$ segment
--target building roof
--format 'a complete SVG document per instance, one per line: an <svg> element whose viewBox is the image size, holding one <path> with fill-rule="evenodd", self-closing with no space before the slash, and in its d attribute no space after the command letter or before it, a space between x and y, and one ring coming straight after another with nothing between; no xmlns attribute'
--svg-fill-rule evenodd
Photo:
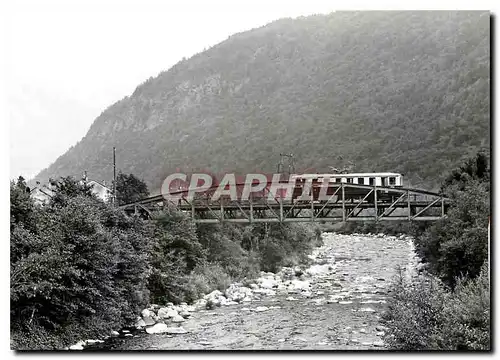
<svg viewBox="0 0 500 360"><path fill-rule="evenodd" d="M332 178L355 177L376 177L397 176L401 176L403 175L399 173L385 172L380 172L378 173L357 173L335 174L301 174L293 175L290 177L295 178L317 178L326 177Z"/></svg>

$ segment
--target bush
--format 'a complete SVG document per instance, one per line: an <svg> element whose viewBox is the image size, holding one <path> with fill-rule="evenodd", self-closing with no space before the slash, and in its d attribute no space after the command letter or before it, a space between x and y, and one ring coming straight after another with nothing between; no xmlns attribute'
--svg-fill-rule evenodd
<svg viewBox="0 0 500 360"><path fill-rule="evenodd" d="M155 241L151 256L152 273L149 278L148 287L151 293L151 301L158 303L165 303L170 301L178 303L184 301L185 291L185 277L197 266L204 263L206 258L206 254L196 235L196 228L194 224L187 215L172 209L168 209L155 219Z"/></svg>
<svg viewBox="0 0 500 360"><path fill-rule="evenodd" d="M490 286L488 266L486 262L482 268L479 276L475 279L469 282L459 281L452 296L444 309L443 318L447 320L443 325L443 332L451 336L443 336L444 340L444 345L447 349L468 350L490 350Z"/></svg>
<svg viewBox="0 0 500 360"><path fill-rule="evenodd" d="M420 276L416 282L409 281L400 273L397 277L392 290L393 295L389 302L388 311L384 314L383 319L388 329L383 339L395 350L490 350L490 299L489 295L490 289L487 265L482 268L480 276L476 279L467 283L459 281L454 291L448 290L442 282L434 277Z"/></svg>
<svg viewBox="0 0 500 360"><path fill-rule="evenodd" d="M216 289L223 292L231 284L233 280L219 263L212 263L198 266L192 273L185 278L186 287L185 288L185 301L191 302L196 300Z"/></svg>
<svg viewBox="0 0 500 360"><path fill-rule="evenodd" d="M309 262L307 256L313 249L313 248L322 244L321 231L319 227L308 224L290 223L292 224L283 224L271 225L268 231L260 234L263 237L259 251L261 259L261 266L262 270L275 272L284 266L293 266Z"/></svg>
<svg viewBox="0 0 500 360"><path fill-rule="evenodd" d="M415 237L416 249L424 261L428 262L430 271L442 279L447 284L453 287L455 283L455 279L466 276L472 279L479 275L481 267L488 256L488 221L490 213L489 184L472 181L464 191L457 191L452 194L453 203L448 212L447 217L433 224L420 235Z"/></svg>
<svg viewBox="0 0 500 360"><path fill-rule="evenodd" d="M14 348L45 349L56 348L67 345L84 337L94 337L124 325L133 320L137 311L147 303L148 294L144 292L149 269L148 260L149 244L145 235L146 229L140 220L130 219L88 194L75 192L70 196L61 193L54 202L43 208L35 207L36 226L29 231L22 221L14 222L11 229L11 329Z"/></svg>
<svg viewBox="0 0 500 360"><path fill-rule="evenodd" d="M387 311L383 317L385 324L389 329L385 335L385 340L393 349L402 350L425 350L437 348L436 339L436 333L439 333L439 328L443 321L442 314L446 293L444 286L438 279L421 276L414 282L407 280L401 270L396 278L391 292L392 296L389 302Z"/></svg>

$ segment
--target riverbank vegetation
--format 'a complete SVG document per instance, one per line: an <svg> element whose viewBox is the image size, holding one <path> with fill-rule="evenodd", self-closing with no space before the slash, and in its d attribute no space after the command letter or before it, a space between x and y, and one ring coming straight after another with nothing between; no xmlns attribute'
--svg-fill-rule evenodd
<svg viewBox="0 0 500 360"><path fill-rule="evenodd" d="M44 206L35 204L23 179L11 183L11 243L10 247L11 265L11 348L28 350L59 349L85 338L98 338L109 334L111 330L134 323L141 310L151 303L164 304L168 302L190 302L215 289L222 290L232 282L257 277L261 270L274 271L280 267L298 265L307 260L306 255L321 242L321 232L310 225L295 224L282 226L265 224L252 226L226 225L196 226L187 215L170 208L159 214L150 223L135 217L129 217L96 197L88 186L69 177L52 182L53 195Z"/></svg>
<svg viewBox="0 0 500 360"><path fill-rule="evenodd" d="M392 348L403 350L489 350L491 329L490 318L490 295L488 237L488 231L490 211L490 181L489 152L481 151L475 156L468 159L459 167L451 172L444 182L441 189L452 201L447 217L424 228L414 228L415 247L427 270L416 278L410 280L401 275L396 280L388 311L385 315L385 321L389 329L386 335L386 339Z"/></svg>

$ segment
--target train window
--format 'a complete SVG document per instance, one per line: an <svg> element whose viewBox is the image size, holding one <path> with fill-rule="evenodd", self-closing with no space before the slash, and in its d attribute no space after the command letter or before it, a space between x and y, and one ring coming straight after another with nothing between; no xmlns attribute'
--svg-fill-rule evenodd
<svg viewBox="0 0 500 360"><path fill-rule="evenodd" d="M396 183L396 178L394 177L389 177L389 185L395 185Z"/></svg>
<svg viewBox="0 0 500 360"><path fill-rule="evenodd" d="M370 185L374 186L375 184L375 179L374 177L370 177L369 180L369 185Z"/></svg>
<svg viewBox="0 0 500 360"><path fill-rule="evenodd" d="M347 178L347 183L352 183L353 181L353 179L351 178Z"/></svg>

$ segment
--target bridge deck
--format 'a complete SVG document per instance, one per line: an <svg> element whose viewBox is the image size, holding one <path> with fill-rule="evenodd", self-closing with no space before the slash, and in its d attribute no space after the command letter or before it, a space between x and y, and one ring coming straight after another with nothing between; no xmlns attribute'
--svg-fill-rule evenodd
<svg viewBox="0 0 500 360"><path fill-rule="evenodd" d="M213 192L209 191L192 200L187 200L187 191L180 191L181 197L176 203L168 201L160 195L149 197L138 202L121 206L128 214L133 213L148 217L152 217L155 211L160 211L167 206L173 206L182 211L189 213L196 223L207 223L228 222L241 223L274 222L349 221L434 221L444 217L450 202L440 194L418 189L383 187L343 183L341 184L329 184L323 197L319 196L319 188L313 189L307 198L289 200L264 192L260 194L251 196L249 200L232 200L226 196L216 200L212 199Z"/></svg>

